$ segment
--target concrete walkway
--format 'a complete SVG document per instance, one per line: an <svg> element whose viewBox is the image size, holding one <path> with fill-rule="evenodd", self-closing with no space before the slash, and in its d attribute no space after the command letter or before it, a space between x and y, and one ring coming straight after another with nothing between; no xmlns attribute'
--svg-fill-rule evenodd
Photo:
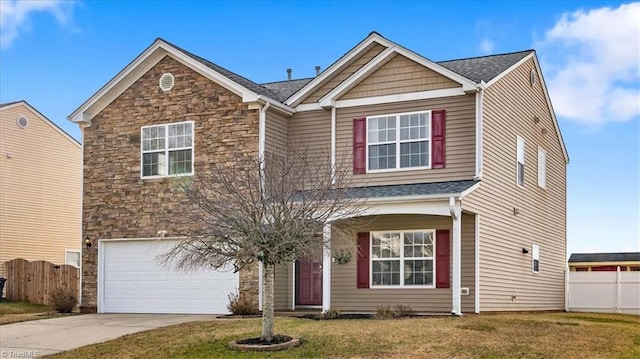
<svg viewBox="0 0 640 359"><path fill-rule="evenodd" d="M83 346L102 342L114 339L124 335L176 324L194 321L205 321L215 319L216 315L150 314L88 314L15 323L0 326L0 358L31 358L60 352Z"/></svg>

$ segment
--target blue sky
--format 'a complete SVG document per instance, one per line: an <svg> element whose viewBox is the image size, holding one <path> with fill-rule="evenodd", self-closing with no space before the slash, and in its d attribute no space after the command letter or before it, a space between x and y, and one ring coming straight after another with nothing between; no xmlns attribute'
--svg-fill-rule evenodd
<svg viewBox="0 0 640 359"><path fill-rule="evenodd" d="M316 64L325 68L373 31L435 61L536 48L571 160L568 170L568 252L640 251L639 175L640 103L640 4L611 1L405 1L300 2L236 1L28 1L0 0L0 103L24 99L73 136L79 139L79 130L65 118L149 45L160 37L257 82L286 80L285 68L293 68L294 78L313 77Z"/></svg>

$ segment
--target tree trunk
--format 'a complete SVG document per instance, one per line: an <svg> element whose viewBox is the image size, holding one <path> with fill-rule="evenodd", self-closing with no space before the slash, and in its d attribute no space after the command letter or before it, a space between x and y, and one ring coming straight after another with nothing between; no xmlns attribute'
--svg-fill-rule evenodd
<svg viewBox="0 0 640 359"><path fill-rule="evenodd" d="M273 339L274 323L274 272L275 266L272 264L263 264L263 290L262 297L263 295L262 307L262 331L261 340L266 341L270 341Z"/></svg>

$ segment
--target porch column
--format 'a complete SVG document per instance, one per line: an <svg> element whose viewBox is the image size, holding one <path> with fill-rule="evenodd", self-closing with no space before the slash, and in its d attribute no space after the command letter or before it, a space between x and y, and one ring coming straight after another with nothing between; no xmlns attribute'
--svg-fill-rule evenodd
<svg viewBox="0 0 640 359"><path fill-rule="evenodd" d="M331 306L331 265L332 261L331 248L331 223L324 224L323 233L323 254L322 277L322 313L328 311Z"/></svg>
<svg viewBox="0 0 640 359"><path fill-rule="evenodd" d="M457 201L455 197L450 197L449 208L453 223L452 244L452 308L451 313L455 315L461 315L461 245L461 210L459 202Z"/></svg>

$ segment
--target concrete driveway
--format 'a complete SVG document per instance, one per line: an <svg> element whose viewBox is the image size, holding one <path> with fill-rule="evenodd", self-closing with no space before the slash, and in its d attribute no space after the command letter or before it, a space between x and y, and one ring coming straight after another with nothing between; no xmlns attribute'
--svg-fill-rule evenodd
<svg viewBox="0 0 640 359"><path fill-rule="evenodd" d="M87 314L48 319L38 320L4 325L0 326L0 358L29 358L51 354L114 339L124 335L176 324L194 321L205 321L215 319L216 315L149 314Z"/></svg>

